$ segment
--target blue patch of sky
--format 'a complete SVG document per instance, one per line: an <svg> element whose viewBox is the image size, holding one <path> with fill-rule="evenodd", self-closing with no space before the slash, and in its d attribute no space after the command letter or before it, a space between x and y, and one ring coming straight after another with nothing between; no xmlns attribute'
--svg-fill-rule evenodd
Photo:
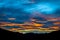
<svg viewBox="0 0 60 40"><path fill-rule="evenodd" d="M17 18L16 22L18 20L18 21L22 19L23 20L26 19L27 20L29 17L30 14L28 14L35 11L37 11L37 12L42 12L43 14L45 13L45 14L50 14L56 11L57 8L60 9L60 0L35 0L35 2L38 2L30 5L29 3L30 0L0 0L0 16L1 14L6 14L7 16L3 17L2 18L4 18L6 21L8 18L13 17ZM24 17L23 14L27 14ZM25 4L28 4L28 5L25 5ZM46 3L48 3L47 5ZM23 11L21 12L21 10ZM60 13L59 14L60 14ZM1 17L0 17L1 18Z"/></svg>

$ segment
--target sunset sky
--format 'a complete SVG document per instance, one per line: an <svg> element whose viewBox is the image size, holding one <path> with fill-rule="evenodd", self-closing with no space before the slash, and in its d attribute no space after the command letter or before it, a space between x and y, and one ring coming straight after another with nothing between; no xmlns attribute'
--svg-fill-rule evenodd
<svg viewBox="0 0 60 40"><path fill-rule="evenodd" d="M59 18L60 16L60 0L0 0L0 21L13 22L18 22L16 23L21 22L30 21L31 16L32 17L37 18L41 20L46 20L47 16L49 19L50 17L53 18ZM42 18L42 16L43 16L43 17Z"/></svg>

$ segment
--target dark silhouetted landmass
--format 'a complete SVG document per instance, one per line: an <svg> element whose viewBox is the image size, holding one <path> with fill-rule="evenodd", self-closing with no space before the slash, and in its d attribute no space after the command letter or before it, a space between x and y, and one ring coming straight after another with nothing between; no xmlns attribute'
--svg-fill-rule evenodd
<svg viewBox="0 0 60 40"><path fill-rule="evenodd" d="M0 29L0 37L4 39L6 36L6 39L18 39L16 40L23 39L21 40L25 39L29 39L27 40L32 39L38 38L37 39L37 40L40 39L52 39L50 40L55 39L53 40L57 39L58 36L60 36L59 33L60 35L60 31L56 31L48 34L32 34L34 33L23 34L15 32L11 32L6 30Z"/></svg>

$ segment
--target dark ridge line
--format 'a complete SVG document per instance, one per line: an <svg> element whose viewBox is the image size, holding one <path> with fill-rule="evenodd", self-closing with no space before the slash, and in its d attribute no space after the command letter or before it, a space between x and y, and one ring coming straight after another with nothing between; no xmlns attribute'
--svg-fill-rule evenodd
<svg viewBox="0 0 60 40"><path fill-rule="evenodd" d="M53 32L45 34L38 34L30 33L24 34L16 32L13 32L2 29L0 29L0 36L1 38L5 38L6 36L6 39L10 38L11 39L15 39L13 40L18 39L16 40L23 39L21 40L25 39L29 39L27 40L31 39L29 40L37 38L40 39L44 39L42 40L47 39L54 39L54 40L59 36L60 37L59 33L60 35L59 31L60 33L60 30L58 31Z"/></svg>
<svg viewBox="0 0 60 40"><path fill-rule="evenodd" d="M11 31L8 31L0 28L0 33L6 32L5 33L7 32L8 33L16 34L17 33L17 34L22 34L22 33L19 33L19 32L11 32ZM41 34L41 35L46 35L47 34L48 35L48 34L57 34L58 33L59 34L60 30L59 31L55 31L50 33ZM27 33L25 34L26 36L27 34L33 34L36 35L37 34L39 35L38 33ZM24 35L24 34L23 34Z"/></svg>

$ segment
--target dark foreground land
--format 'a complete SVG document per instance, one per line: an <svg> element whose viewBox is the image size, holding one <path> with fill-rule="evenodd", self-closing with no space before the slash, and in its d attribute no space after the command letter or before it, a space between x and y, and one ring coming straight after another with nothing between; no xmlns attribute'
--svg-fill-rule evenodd
<svg viewBox="0 0 60 40"><path fill-rule="evenodd" d="M26 40L32 40L33 39L37 40L41 39L42 40L46 40L44 39L49 40L50 38L50 40L54 39L52 40L59 39L56 37L60 37L59 33L60 35L60 31L53 32L48 34L35 34L31 33L25 34L17 33L11 32L1 29L0 30L0 39L2 40L5 39L10 40L8 39L15 40L20 40L20 39L24 40L28 39ZM1 38L2 38L3 39L1 39Z"/></svg>

